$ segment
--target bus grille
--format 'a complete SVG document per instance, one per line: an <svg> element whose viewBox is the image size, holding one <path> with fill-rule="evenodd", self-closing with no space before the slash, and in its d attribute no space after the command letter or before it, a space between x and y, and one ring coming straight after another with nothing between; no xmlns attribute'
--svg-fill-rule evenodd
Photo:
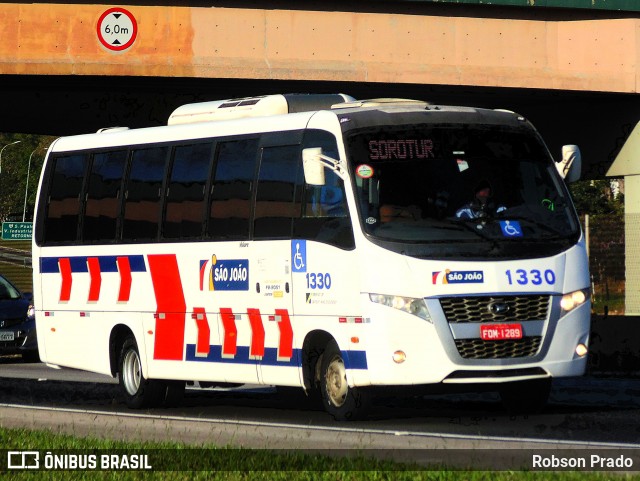
<svg viewBox="0 0 640 481"><path fill-rule="evenodd" d="M539 350L542 338L539 335L516 340L484 341L481 339L461 339L455 340L456 345L461 356L466 359L494 359L511 358L530 357L535 355Z"/></svg>
<svg viewBox="0 0 640 481"><path fill-rule="evenodd" d="M535 320L546 320L548 315L550 296L546 295L533 295L529 296L494 296L460 297L441 298L440 302L448 323L464 323L473 322L477 323L506 321L513 322L521 322ZM505 311L504 306L509 306ZM497 305L501 309L496 309Z"/></svg>

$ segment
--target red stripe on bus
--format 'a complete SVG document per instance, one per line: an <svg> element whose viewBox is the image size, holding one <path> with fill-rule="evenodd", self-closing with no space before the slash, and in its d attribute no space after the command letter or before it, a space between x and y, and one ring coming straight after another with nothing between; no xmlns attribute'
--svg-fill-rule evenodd
<svg viewBox="0 0 640 481"><path fill-rule="evenodd" d="M99 300L101 285L101 273L99 259L96 257L87 257L87 264L90 276L90 285L88 297L88 302L96 302Z"/></svg>
<svg viewBox="0 0 640 481"><path fill-rule="evenodd" d="M72 276L70 260L69 258L59 258L58 261L60 271L62 280L59 300L62 302L66 302L70 300L71 289L72 285Z"/></svg>
<svg viewBox="0 0 640 481"><path fill-rule="evenodd" d="M167 360L183 360L186 313L186 303L177 262L176 255L147 255L149 267L157 305L156 318L154 353L154 359Z"/></svg>
<svg viewBox="0 0 640 481"><path fill-rule="evenodd" d="M250 308L246 310L248 314L252 332L250 349L249 358L261 358L264 356L265 348L265 332L260 311L257 309Z"/></svg>
<svg viewBox="0 0 640 481"><path fill-rule="evenodd" d="M128 257L117 257L116 261L118 269L120 276L120 286L118 296L118 302L129 302L132 280L130 262Z"/></svg>
<svg viewBox="0 0 640 481"><path fill-rule="evenodd" d="M206 314L205 309L201 307L194 307L194 317L196 322L198 333L197 337L196 352L197 354L208 355L210 351L210 330L208 320Z"/></svg>
<svg viewBox="0 0 640 481"><path fill-rule="evenodd" d="M222 357L234 357L237 352L237 328L235 322L235 317L230 308L220 308L220 314L224 332L222 350Z"/></svg>
<svg viewBox="0 0 640 481"><path fill-rule="evenodd" d="M200 268L200 273L199 277L200 283L200 291L206 290L205 289L205 285L204 280L205 282L206 273L208 265L208 261L204 261L206 262L203 262Z"/></svg>
<svg viewBox="0 0 640 481"><path fill-rule="evenodd" d="M278 349L278 360L289 360L293 355L293 332L288 311L285 309L275 309L276 316L280 316L280 322L278 322L278 326L280 333L280 337Z"/></svg>

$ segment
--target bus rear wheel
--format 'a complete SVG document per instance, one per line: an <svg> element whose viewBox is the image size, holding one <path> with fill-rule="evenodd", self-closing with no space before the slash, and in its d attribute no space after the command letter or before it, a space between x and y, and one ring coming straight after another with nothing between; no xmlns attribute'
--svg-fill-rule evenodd
<svg viewBox="0 0 640 481"><path fill-rule="evenodd" d="M336 342L332 340L327 345L321 358L320 381L321 394L325 410L339 421L363 419L367 415L369 404L369 397L364 390L348 386L347 375L344 360Z"/></svg>
<svg viewBox="0 0 640 481"><path fill-rule="evenodd" d="M119 362L119 384L124 395L126 404L129 408L136 409L146 408L158 406L163 400L166 389L166 385L160 381L147 379L143 376L139 351L135 339L129 337L124 341L120 351Z"/></svg>

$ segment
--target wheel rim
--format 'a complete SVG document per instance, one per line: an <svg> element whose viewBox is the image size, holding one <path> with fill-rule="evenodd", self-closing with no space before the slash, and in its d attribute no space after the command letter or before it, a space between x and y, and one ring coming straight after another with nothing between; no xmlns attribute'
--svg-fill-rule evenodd
<svg viewBox="0 0 640 481"><path fill-rule="evenodd" d="M333 406L340 407L343 405L346 399L348 391L348 386L346 378L346 370L342 359L338 355L332 359L327 368L326 377L326 388L328 399Z"/></svg>
<svg viewBox="0 0 640 481"><path fill-rule="evenodd" d="M138 354L133 350L129 350L125 355L122 369L123 383L127 393L133 396L137 393L140 387L142 377L140 361Z"/></svg>

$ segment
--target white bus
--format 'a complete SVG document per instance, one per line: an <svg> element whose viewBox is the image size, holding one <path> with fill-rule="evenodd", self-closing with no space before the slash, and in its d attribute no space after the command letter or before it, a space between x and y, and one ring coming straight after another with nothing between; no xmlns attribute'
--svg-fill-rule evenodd
<svg viewBox="0 0 640 481"><path fill-rule="evenodd" d="M299 387L322 398L326 410L339 420L363 417L375 387L391 392L405 388L494 385L507 406L529 409L545 404L553 378L584 374L590 323L589 275L584 236L564 182L579 177L579 151L570 145L564 160L556 164L532 124L514 112L437 105L398 99L358 101L344 95L310 95L290 94L185 105L172 113L167 126L137 129L116 128L58 139L49 149L39 185L33 243L34 284L39 351L44 362L118 377L128 406L138 408L175 403L190 380L210 386L223 383Z"/></svg>

